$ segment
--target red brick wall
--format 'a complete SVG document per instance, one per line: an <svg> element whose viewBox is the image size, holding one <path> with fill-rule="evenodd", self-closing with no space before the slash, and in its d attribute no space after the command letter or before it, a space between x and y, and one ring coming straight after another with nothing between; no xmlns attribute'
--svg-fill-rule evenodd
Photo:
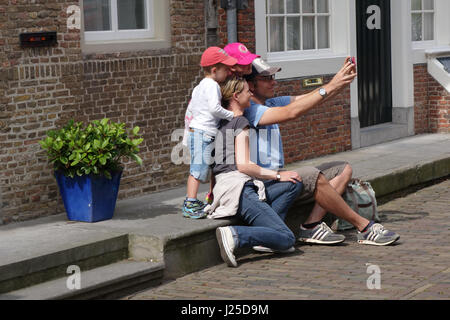
<svg viewBox="0 0 450 320"><path fill-rule="evenodd" d="M0 56L0 146L0 224L58 212L62 209L58 204L56 183L50 172L47 160L40 148L38 141L45 135L46 131L59 125L62 113L78 108L82 98L80 67L81 56L79 31L68 31L66 9L71 4L77 5L78 1L43 2L32 4L28 1L0 0L0 41L2 45ZM19 42L19 33L35 31L58 31L58 45L50 48L21 48Z"/></svg>
<svg viewBox="0 0 450 320"><path fill-rule="evenodd" d="M414 109L415 131L416 134L427 133L429 132L429 117L428 94L428 86L429 78L426 65L414 65Z"/></svg>
<svg viewBox="0 0 450 320"><path fill-rule="evenodd" d="M450 93L445 90L437 81L430 77L430 81L428 86L429 100L429 107L430 131L433 133L450 133Z"/></svg>
<svg viewBox="0 0 450 320"><path fill-rule="evenodd" d="M201 54L205 48L204 0L172 0L170 4L171 34L172 47L166 50L120 53L83 55L80 48L80 31L67 31L67 17L66 10L69 5L78 5L78 1L41 2L32 5L28 1L0 0L0 67L0 173L0 224L63 212L62 202L46 156L38 143L49 129L58 128L72 118L78 121L89 121L106 117L116 121L125 122L127 127L140 126L144 139L140 154L145 164L141 167L131 162L126 163L118 198L132 197L177 186L185 183L188 173L188 165L173 165L170 156L175 142L170 141L173 130L184 127L184 113L191 91L201 78L199 63ZM19 46L19 34L23 32L44 31L58 31L58 45L50 48L24 49Z"/></svg>
<svg viewBox="0 0 450 320"><path fill-rule="evenodd" d="M414 97L415 119L415 131L417 134L422 133L450 133L450 95L432 76L428 74L426 64L419 64L414 66Z"/></svg>
<svg viewBox="0 0 450 320"><path fill-rule="evenodd" d="M351 130L350 107L350 89L347 88L331 100L317 106L306 114L295 120L280 125L280 129L282 133L286 164L306 159L318 157L329 154L346 151L351 149ZM302 88L302 78L297 79L278 81L278 86L275 95L299 95L307 93L316 88ZM324 76L324 84L331 80L332 76Z"/></svg>

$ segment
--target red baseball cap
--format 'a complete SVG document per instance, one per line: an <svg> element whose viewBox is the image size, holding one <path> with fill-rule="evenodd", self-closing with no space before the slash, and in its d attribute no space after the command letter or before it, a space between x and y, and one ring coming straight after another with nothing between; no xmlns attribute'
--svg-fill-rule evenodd
<svg viewBox="0 0 450 320"><path fill-rule="evenodd" d="M229 55L237 59L237 64L244 65L248 65L252 63L254 59L255 59L260 57L260 55L252 54L247 48L244 44L237 42L229 44L228 44L224 49Z"/></svg>
<svg viewBox="0 0 450 320"><path fill-rule="evenodd" d="M234 58L229 56L222 48L218 47L210 47L206 49L202 55L200 65L203 67L215 65L215 64L220 63L224 64L228 66L233 66L237 63L237 59Z"/></svg>

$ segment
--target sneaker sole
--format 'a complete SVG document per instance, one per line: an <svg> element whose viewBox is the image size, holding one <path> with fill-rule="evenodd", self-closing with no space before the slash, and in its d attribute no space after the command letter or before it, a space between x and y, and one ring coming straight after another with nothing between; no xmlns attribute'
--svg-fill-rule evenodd
<svg viewBox="0 0 450 320"><path fill-rule="evenodd" d="M188 214L184 213L183 212L183 217L185 218L198 219L202 219L206 217L206 215L202 216L192 216Z"/></svg>
<svg viewBox="0 0 450 320"><path fill-rule="evenodd" d="M360 244L372 245L379 246L385 246L393 243L400 239L400 236L391 241L383 243L378 243L368 240L358 240L356 241Z"/></svg>
<svg viewBox="0 0 450 320"><path fill-rule="evenodd" d="M345 239L333 241L326 241L314 239L308 238L298 238L299 241L305 243L320 244L325 245L329 245L341 243L345 241Z"/></svg>
<svg viewBox="0 0 450 320"><path fill-rule="evenodd" d="M201 219L206 217L206 214L202 216L193 216L189 213L183 210L183 217L187 218L196 219Z"/></svg>
<svg viewBox="0 0 450 320"><path fill-rule="evenodd" d="M224 236L225 237L224 233L221 228L217 228L216 231L216 237L218 241L220 252L222 259L226 262L228 266L233 267L237 267L237 263L235 260L230 258L229 253L231 256L233 255L230 249L227 244L223 240Z"/></svg>
<svg viewBox="0 0 450 320"><path fill-rule="evenodd" d="M290 248L285 250L275 250L268 248L264 247L254 246L253 249L255 251L265 253L280 253L282 254L287 253L291 253L295 252L295 248L293 247Z"/></svg>

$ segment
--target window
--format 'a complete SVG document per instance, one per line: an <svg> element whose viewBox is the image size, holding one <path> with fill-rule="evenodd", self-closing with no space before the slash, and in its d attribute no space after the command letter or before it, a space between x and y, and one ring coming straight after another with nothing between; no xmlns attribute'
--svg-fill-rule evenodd
<svg viewBox="0 0 450 320"><path fill-rule="evenodd" d="M355 0L341 0L337 1L323 0L254 0L255 10L255 45L256 53L262 56L268 63L283 68L276 76L277 79L283 79L294 78L300 75L304 76L335 73L342 65L345 58L352 49L350 31L353 23L351 19L352 10Z"/></svg>
<svg viewBox="0 0 450 320"><path fill-rule="evenodd" d="M153 5L153 0L84 0L83 2L85 41L123 40L136 39L152 38L154 34L152 9Z"/></svg>
<svg viewBox="0 0 450 320"><path fill-rule="evenodd" d="M330 48L330 13L328 0L267 0L266 8L267 48L267 52L281 52L301 50L313 50Z"/></svg>
<svg viewBox="0 0 450 320"><path fill-rule="evenodd" d="M434 0L411 0L411 23L412 41L429 41L434 40L434 35L435 21Z"/></svg>

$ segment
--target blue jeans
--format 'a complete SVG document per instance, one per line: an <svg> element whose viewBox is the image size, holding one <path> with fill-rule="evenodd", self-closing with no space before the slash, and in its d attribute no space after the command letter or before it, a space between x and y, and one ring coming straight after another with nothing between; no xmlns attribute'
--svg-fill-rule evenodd
<svg viewBox="0 0 450 320"><path fill-rule="evenodd" d="M277 250L285 250L291 247L295 244L295 236L283 221L289 208L301 191L303 186L301 182L294 183L290 182L268 181L264 182L266 190L266 201L260 201L255 186L252 181L245 184L240 197L239 207L236 216L242 219L249 226L231 226L233 235L238 247L250 247L259 245Z"/></svg>
<svg viewBox="0 0 450 320"><path fill-rule="evenodd" d="M214 143L215 137L211 136L204 131L198 129L194 129L193 128L194 132L189 131L188 142L188 146L190 150L190 175L194 177L194 178L203 182L207 180L208 175L211 166L214 162Z"/></svg>

